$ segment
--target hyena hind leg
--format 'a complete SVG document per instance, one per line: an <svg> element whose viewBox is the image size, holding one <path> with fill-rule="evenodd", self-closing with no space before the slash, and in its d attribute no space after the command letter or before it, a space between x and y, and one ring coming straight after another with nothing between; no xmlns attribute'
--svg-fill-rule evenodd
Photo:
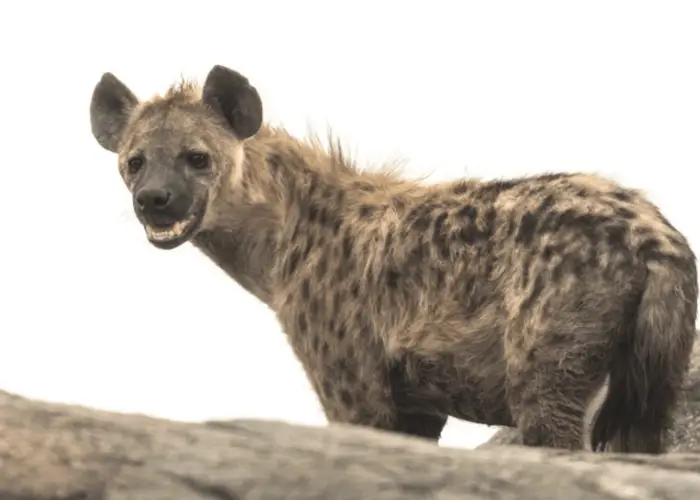
<svg viewBox="0 0 700 500"><path fill-rule="evenodd" d="M509 371L508 377L509 393L509 402L514 411L517 426L522 434L523 444L527 446L556 448L572 450L591 449L586 444L591 415L590 408L596 399L606 379L605 364L601 356L578 353L574 356L558 355L544 351L541 360L537 356L520 365L521 369Z"/></svg>

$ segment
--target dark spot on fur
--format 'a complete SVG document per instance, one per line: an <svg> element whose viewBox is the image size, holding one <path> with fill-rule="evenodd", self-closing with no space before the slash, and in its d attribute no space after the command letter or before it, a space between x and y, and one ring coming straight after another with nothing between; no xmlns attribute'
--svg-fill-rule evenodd
<svg viewBox="0 0 700 500"><path fill-rule="evenodd" d="M334 190L331 186L325 185L321 191L320 198L326 201L328 201L332 200L335 193L335 188Z"/></svg>
<svg viewBox="0 0 700 500"><path fill-rule="evenodd" d="M464 205L458 212L458 216L464 218L468 218L472 220L475 220L478 214L477 208L472 205Z"/></svg>
<svg viewBox="0 0 700 500"><path fill-rule="evenodd" d="M298 249L294 249L291 253L288 259L286 269L286 277L288 278L292 276L296 270L298 266L300 258L300 254Z"/></svg>
<svg viewBox="0 0 700 500"><path fill-rule="evenodd" d="M318 207L315 204L311 203L308 206L308 221L312 223L316 221L318 216L319 211Z"/></svg>
<svg viewBox="0 0 700 500"><path fill-rule="evenodd" d="M299 333L304 334L307 332L308 326L308 321L306 316L305 313L301 312L297 315L297 327L299 331Z"/></svg>
<svg viewBox="0 0 700 500"><path fill-rule="evenodd" d="M340 392L340 396L342 403L348 408L354 405L354 399L351 393L346 389L342 389Z"/></svg>
<svg viewBox="0 0 700 500"><path fill-rule="evenodd" d="M352 240L350 235L346 234L343 239L343 259L346 260L350 258L352 253Z"/></svg>
<svg viewBox="0 0 700 500"><path fill-rule="evenodd" d="M630 220L635 218L637 216L636 215L633 211L623 207L618 207L616 210L616 214L624 219Z"/></svg>
<svg viewBox="0 0 700 500"><path fill-rule="evenodd" d="M516 187L522 183L522 180L518 179L513 179L511 180L500 180L492 181L480 187L478 191L478 197L485 202L490 203L494 202L498 197L500 195Z"/></svg>
<svg viewBox="0 0 700 500"><path fill-rule="evenodd" d="M320 347L320 341L318 336L313 336L311 340L311 348L313 352L318 352Z"/></svg>
<svg viewBox="0 0 700 500"><path fill-rule="evenodd" d="M322 280L325 275L327 272L328 265L327 264L327 260L325 255L321 255L317 263L316 268L316 275L317 279Z"/></svg>
<svg viewBox="0 0 700 500"><path fill-rule="evenodd" d="M545 197L540 204L537 209L537 215L543 215L552 208L555 204L555 197L551 194Z"/></svg>
<svg viewBox="0 0 700 500"><path fill-rule="evenodd" d="M364 180L355 180L353 183L353 188L357 190L357 191L361 191L367 193L372 193L376 191L377 187L372 183L368 181Z"/></svg>
<svg viewBox="0 0 700 500"><path fill-rule="evenodd" d="M521 286L524 288L528 286L530 277L530 265L528 264L522 266L521 282Z"/></svg>
<svg viewBox="0 0 700 500"><path fill-rule="evenodd" d="M311 179L307 193L307 198L310 199L312 198L317 188L318 184L318 183Z"/></svg>
<svg viewBox="0 0 700 500"><path fill-rule="evenodd" d="M591 242L596 242L604 236L602 229L612 221L608 216L581 213L573 209L568 209L561 212L556 211L548 213L541 222L536 230L543 234L560 232L564 229L568 229L586 238ZM530 237L530 242L534 237L534 230Z"/></svg>
<svg viewBox="0 0 700 500"><path fill-rule="evenodd" d="M542 258L547 261L551 260L552 257L556 254L563 254L565 250L565 244L547 244L544 248L542 254Z"/></svg>
<svg viewBox="0 0 700 500"><path fill-rule="evenodd" d="M347 345L345 352L346 357L349 359L353 359L355 356L355 352L354 348L352 344L348 344L350 345Z"/></svg>
<svg viewBox="0 0 700 500"><path fill-rule="evenodd" d="M411 210L407 216L406 221L408 225L412 226L412 229L419 231L426 231L429 227L431 222L430 218L428 214L429 210L426 206L418 206Z"/></svg>
<svg viewBox="0 0 700 500"><path fill-rule="evenodd" d="M437 247L442 259L448 259L450 256L450 250L446 232L444 227L447 216L447 212L441 212L436 218L434 222L433 233L432 239L435 246Z"/></svg>
<svg viewBox="0 0 700 500"><path fill-rule="evenodd" d="M333 395L333 388L329 380L325 379L327 380L323 380L322 385L322 390L323 394L327 397L329 397Z"/></svg>
<svg viewBox="0 0 700 500"><path fill-rule="evenodd" d="M444 241L444 237L443 232L444 224L447 218L447 213L443 212L438 215L435 219L433 226L433 238L436 243L440 244Z"/></svg>
<svg viewBox="0 0 700 500"><path fill-rule="evenodd" d="M485 229L482 233L483 238L488 238L492 236L495 229L496 220L497 214L496 210L493 208L489 208L486 212L484 218L484 223Z"/></svg>
<svg viewBox="0 0 700 500"><path fill-rule="evenodd" d="M657 239L651 238L643 242L639 247L638 252L641 258L646 261L655 261L664 260L664 257L668 257L665 253L660 250L660 243Z"/></svg>
<svg viewBox="0 0 700 500"><path fill-rule="evenodd" d="M631 200L631 195L628 193L624 191L618 190L613 193L613 197L618 200L622 202L630 202Z"/></svg>
<svg viewBox="0 0 700 500"><path fill-rule="evenodd" d="M320 309L321 309L317 298L314 298L309 301L309 312L311 316L314 320L318 318L319 317Z"/></svg>
<svg viewBox="0 0 700 500"><path fill-rule="evenodd" d="M516 243L524 245L531 245L538 230L538 226L544 217L547 221L545 217L547 213L555 204L555 200L554 196L550 194L544 198L540 204L535 210L527 212L522 218L515 238Z"/></svg>
<svg viewBox="0 0 700 500"><path fill-rule="evenodd" d="M491 208L484 213L483 222L484 229L480 229L475 218L469 217L466 221L462 221L463 225L458 232L459 239L464 243L470 245L487 240L493 233L495 222L496 213L495 209ZM460 214L467 213L472 214L476 217L477 212L475 207L467 206L460 209Z"/></svg>
<svg viewBox="0 0 700 500"><path fill-rule="evenodd" d="M359 213L360 217L365 218L366 218L372 215L373 211L373 207L369 205L362 205L359 209Z"/></svg>
<svg viewBox="0 0 700 500"><path fill-rule="evenodd" d="M266 162L270 169L271 174L275 177L279 175L279 171L281 166L284 162L284 161L280 153L276 152L272 152L267 155L267 160Z"/></svg>
<svg viewBox="0 0 700 500"><path fill-rule="evenodd" d="M397 271L393 269L389 269L387 272L386 277L386 282L387 286L391 289L395 289L398 287L398 283L400 276L400 275Z"/></svg>
<svg viewBox="0 0 700 500"><path fill-rule="evenodd" d="M443 242L440 246L437 247L439 251L440 257L441 259L445 260L449 260L451 256L450 247L448 243L447 242Z"/></svg>
<svg viewBox="0 0 700 500"><path fill-rule="evenodd" d="M587 260L588 265L597 266L600 261L599 249L595 246L591 246L588 253Z"/></svg>
<svg viewBox="0 0 700 500"><path fill-rule="evenodd" d="M438 289L442 289L444 287L445 283L445 271L438 267L435 271L436 282L436 286Z"/></svg>
<svg viewBox="0 0 700 500"><path fill-rule="evenodd" d="M628 229L625 225L616 224L612 225L605 226L605 231L607 235L607 241L609 245L615 248L619 249L626 248L626 240L628 233Z"/></svg>
<svg viewBox="0 0 700 500"><path fill-rule="evenodd" d="M310 283L308 279L304 279L302 282L301 287L301 292L302 298L304 301L308 301L310 297Z"/></svg>
<svg viewBox="0 0 700 500"><path fill-rule="evenodd" d="M350 290L353 297L354 298L358 298L360 290L359 283L355 282L352 285Z"/></svg>
<svg viewBox="0 0 700 500"><path fill-rule="evenodd" d="M337 339L341 342L345 339L346 333L346 331L344 327L342 326L338 328L336 332Z"/></svg>
<svg viewBox="0 0 700 500"><path fill-rule="evenodd" d="M460 195L465 194L468 190L468 184L465 182L459 182L453 189L453 193L456 195Z"/></svg>
<svg viewBox="0 0 700 500"><path fill-rule="evenodd" d="M550 260L553 254L554 250L552 245L546 245L543 251L542 255L543 259L547 261Z"/></svg>
<svg viewBox="0 0 700 500"><path fill-rule="evenodd" d="M325 227L328 225L328 216L327 212L325 208L320 208L319 211L318 216L318 220L319 224Z"/></svg>

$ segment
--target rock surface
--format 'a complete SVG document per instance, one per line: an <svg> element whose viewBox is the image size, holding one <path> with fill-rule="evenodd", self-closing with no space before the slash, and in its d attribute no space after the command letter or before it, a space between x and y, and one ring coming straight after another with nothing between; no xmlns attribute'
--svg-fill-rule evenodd
<svg viewBox="0 0 700 500"><path fill-rule="evenodd" d="M270 421L247 421L184 423L35 401L0 391L0 500L198 500L355 499L359 500L462 499L580 500L595 499L679 499L700 498L700 454L676 453L660 457L581 453L507 446L470 450L442 449L426 441L371 430L337 425L324 428L305 427Z"/></svg>
<svg viewBox="0 0 700 500"><path fill-rule="evenodd" d="M700 341L696 341L691 362L690 371L685 383L683 399L677 412L677 424L671 436L670 452L676 452L700 450ZM522 444L522 438L518 430L514 428L502 428L487 442L480 446L480 449L498 445Z"/></svg>

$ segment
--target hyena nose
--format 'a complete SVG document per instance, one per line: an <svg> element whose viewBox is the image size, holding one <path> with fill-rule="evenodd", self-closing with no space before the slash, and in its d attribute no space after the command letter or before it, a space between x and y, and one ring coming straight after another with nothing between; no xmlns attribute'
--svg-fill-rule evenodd
<svg viewBox="0 0 700 500"><path fill-rule="evenodd" d="M173 198L171 192L162 188L145 188L138 191L135 197L137 204L142 211L161 211L167 208L170 202Z"/></svg>

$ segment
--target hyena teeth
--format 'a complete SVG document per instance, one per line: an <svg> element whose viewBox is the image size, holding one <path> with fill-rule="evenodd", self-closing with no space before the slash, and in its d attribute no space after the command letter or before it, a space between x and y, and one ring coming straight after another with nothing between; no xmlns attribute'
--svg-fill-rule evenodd
<svg viewBox="0 0 700 500"><path fill-rule="evenodd" d="M194 219L194 215L193 215L181 221L176 222L169 228L160 229L146 224L146 231L149 238L158 241L165 241L176 238L181 236L189 225Z"/></svg>

